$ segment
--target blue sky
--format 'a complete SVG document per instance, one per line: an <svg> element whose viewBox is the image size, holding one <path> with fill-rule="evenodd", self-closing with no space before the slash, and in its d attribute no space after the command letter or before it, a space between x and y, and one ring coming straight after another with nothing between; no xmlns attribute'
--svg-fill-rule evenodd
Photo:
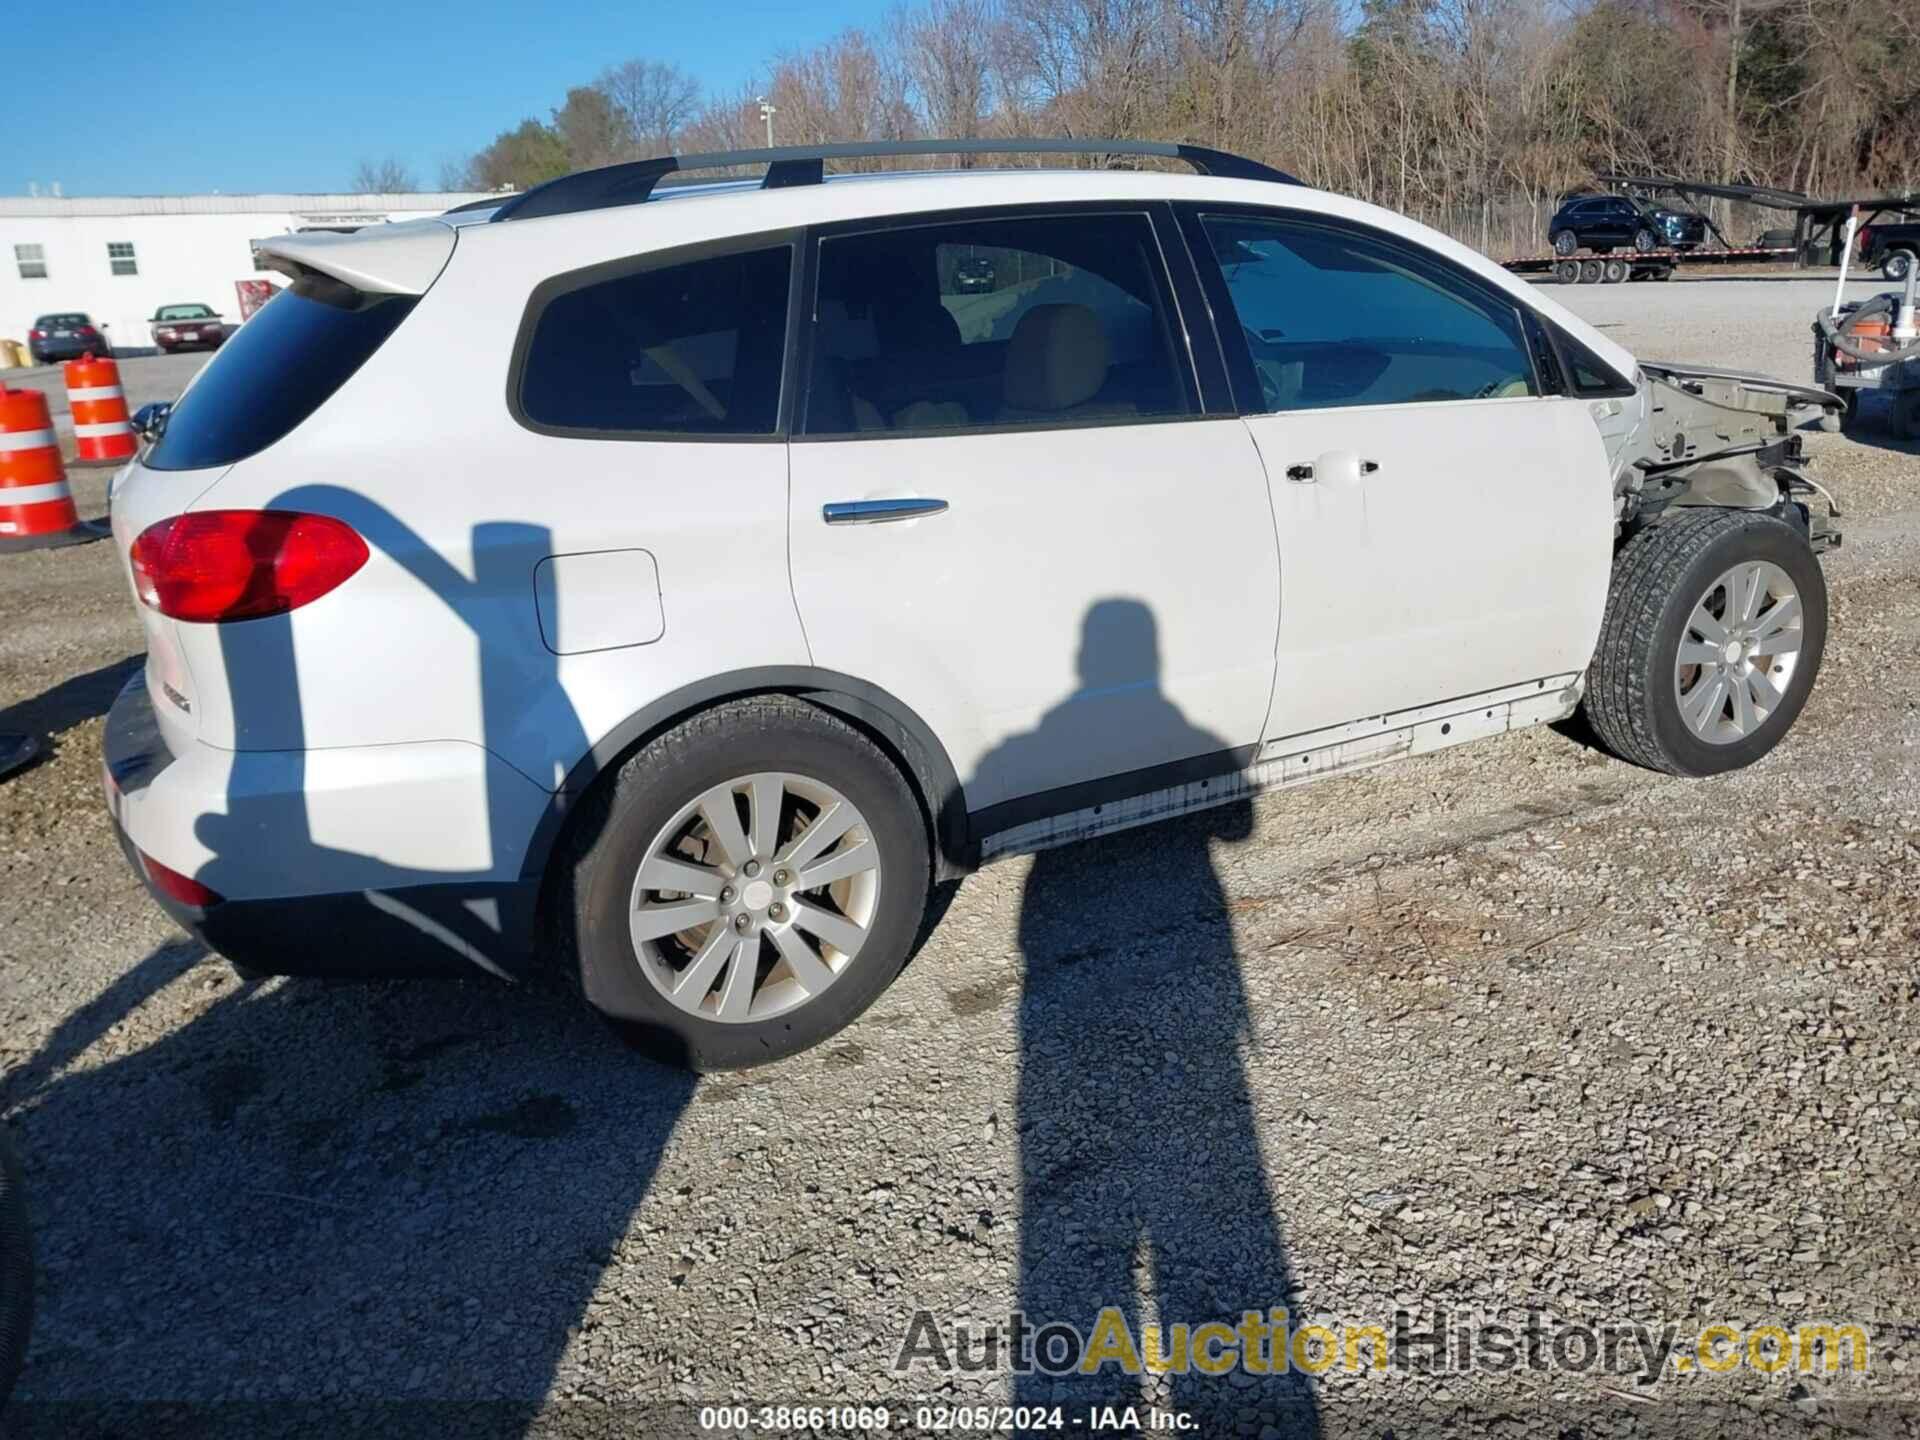
<svg viewBox="0 0 1920 1440"><path fill-rule="evenodd" d="M7 83L0 156L0 194L24 195L30 182L60 182L66 195L338 190L347 188L358 160L395 154L431 187L443 161L465 156L529 114L545 119L569 86L589 81L609 64L637 56L676 62L713 90L728 91L753 79L776 52L810 46L849 25L874 25L888 8L886 0L834 0L813 6L767 0L539 4L537 0L471 0L458 4L325 0L313 5L271 7L204 0L133 0L107 9L31 0L0 25Z"/></svg>

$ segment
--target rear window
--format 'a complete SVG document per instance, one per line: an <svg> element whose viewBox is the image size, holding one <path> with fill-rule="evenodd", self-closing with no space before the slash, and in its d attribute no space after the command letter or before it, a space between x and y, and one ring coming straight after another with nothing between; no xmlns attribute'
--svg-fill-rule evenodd
<svg viewBox="0 0 1920 1440"><path fill-rule="evenodd" d="M518 418L538 431L595 438L630 436L769 435L777 429L792 263L791 245L765 248L611 274L599 270L559 277L535 293L536 318L524 342L518 385Z"/></svg>
<svg viewBox="0 0 1920 1440"><path fill-rule="evenodd" d="M325 276L307 275L279 293L235 332L173 409L161 438L150 449L144 463L153 469L188 470L228 465L262 450L288 434L330 397L368 360L414 307L418 297L367 294Z"/></svg>

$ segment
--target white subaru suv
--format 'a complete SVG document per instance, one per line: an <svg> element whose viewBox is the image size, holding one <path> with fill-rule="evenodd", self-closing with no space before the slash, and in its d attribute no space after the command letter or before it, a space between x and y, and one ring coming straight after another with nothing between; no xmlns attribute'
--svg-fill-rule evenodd
<svg viewBox="0 0 1920 1440"><path fill-rule="evenodd" d="M932 884L988 861L1573 714L1627 760L1694 776L1752 763L1782 739L1815 682L1829 613L1816 551L1837 540L1792 423L1838 398L1762 377L1642 362L1484 258L1410 221L1217 151L1147 142L935 142L663 158L568 176L483 209L262 247L293 284L236 333L174 405L142 412L143 452L115 481L112 516L151 653L113 710L105 743L106 795L133 863L168 912L246 969L283 973L572 968L590 1002L684 1065L731 1068L788 1055L846 1026L892 981L918 936ZM1118 157L1135 168L826 175L828 160L1000 149ZM764 177L659 186L678 170L752 166Z"/></svg>

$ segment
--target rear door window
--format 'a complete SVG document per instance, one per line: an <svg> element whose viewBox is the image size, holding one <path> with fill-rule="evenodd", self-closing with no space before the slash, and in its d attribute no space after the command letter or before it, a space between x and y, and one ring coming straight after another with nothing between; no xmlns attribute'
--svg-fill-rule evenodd
<svg viewBox="0 0 1920 1440"><path fill-rule="evenodd" d="M187 470L224 466L254 454L279 441L313 413L369 359L413 309L418 297L370 294L324 276L308 274L283 290L235 332L173 408L162 437L150 447L144 464L158 470Z"/></svg>
<svg viewBox="0 0 1920 1440"><path fill-rule="evenodd" d="M769 436L777 430L794 247L784 244L674 263L602 267L555 278L536 292L518 366L517 417L536 431L594 438L665 436Z"/></svg>
<svg viewBox="0 0 1920 1440"><path fill-rule="evenodd" d="M1119 423L1184 416L1195 412L1191 376L1175 338L1180 332L1151 220L1138 213L1069 213L913 223L863 233L831 235L821 241L814 345L805 427L809 435L872 435Z"/></svg>

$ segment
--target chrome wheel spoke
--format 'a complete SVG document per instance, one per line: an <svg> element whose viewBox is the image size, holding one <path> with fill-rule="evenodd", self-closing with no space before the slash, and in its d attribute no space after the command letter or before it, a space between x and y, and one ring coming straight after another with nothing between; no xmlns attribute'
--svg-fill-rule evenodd
<svg viewBox="0 0 1920 1440"><path fill-rule="evenodd" d="M631 933L636 944L658 940L670 935L713 922L719 918L719 905L712 898L640 906L634 911L631 922Z"/></svg>
<svg viewBox="0 0 1920 1440"><path fill-rule="evenodd" d="M759 948L758 937L738 940L733 946L727 973L721 989L718 1014L721 1020L737 1022L748 1018L754 994Z"/></svg>
<svg viewBox="0 0 1920 1440"><path fill-rule="evenodd" d="M686 1007L697 1006L707 994L720 970L731 956L738 943L737 937L728 925L715 925L705 944L674 982L671 996Z"/></svg>
<svg viewBox="0 0 1920 1440"><path fill-rule="evenodd" d="M856 954L866 938L866 930L851 920L805 901L795 901L793 925L813 934L851 958Z"/></svg>
<svg viewBox="0 0 1920 1440"><path fill-rule="evenodd" d="M859 820L858 812L847 802L841 801L820 813L809 827L790 844L786 852L776 857L780 862L796 870L805 868L809 862L846 834Z"/></svg>
<svg viewBox="0 0 1920 1440"><path fill-rule="evenodd" d="M1744 624L1752 620L1758 610L1762 584L1761 569L1756 563L1735 568L1728 577L1728 601L1724 617L1728 622Z"/></svg>
<svg viewBox="0 0 1920 1440"><path fill-rule="evenodd" d="M640 884L649 889L674 892L711 899L719 896L727 881L718 869L695 864L669 856L654 856L649 859L640 871Z"/></svg>
<svg viewBox="0 0 1920 1440"><path fill-rule="evenodd" d="M722 787L703 796L699 804L699 813L705 821L728 864L736 870L752 857L752 848L740 823L731 787Z"/></svg>
<svg viewBox="0 0 1920 1440"><path fill-rule="evenodd" d="M754 857L772 858L778 844L778 832L785 787L777 775L757 775L753 780L750 792L750 811L752 827L751 845Z"/></svg>
<svg viewBox="0 0 1920 1440"><path fill-rule="evenodd" d="M1743 736L1749 733L1756 727L1758 720L1751 690L1750 677L1736 674L1730 687L1732 704L1732 722L1736 731Z"/></svg>
<svg viewBox="0 0 1920 1440"><path fill-rule="evenodd" d="M1770 714L1782 703L1783 695L1774 685L1768 673L1755 668L1748 677L1748 682L1756 702Z"/></svg>
<svg viewBox="0 0 1920 1440"><path fill-rule="evenodd" d="M1677 663L1681 665L1692 665L1710 667L1715 665L1724 657L1721 646L1712 644L1683 640L1679 647Z"/></svg>
<svg viewBox="0 0 1920 1440"><path fill-rule="evenodd" d="M871 840L862 839L810 864L800 867L795 888L803 891L817 889L853 875L873 869L878 863L878 849Z"/></svg>
<svg viewBox="0 0 1920 1440"><path fill-rule="evenodd" d="M813 951L799 933L790 927L779 927L770 932L776 947L785 960L795 979L809 995L817 994L836 978L833 971Z"/></svg>
<svg viewBox="0 0 1920 1440"><path fill-rule="evenodd" d="M1759 617L1754 627L1754 634L1763 641L1778 634L1795 632L1785 632L1783 628L1799 619L1801 606L1798 596L1789 596L1779 601Z"/></svg>
<svg viewBox="0 0 1920 1440"><path fill-rule="evenodd" d="M1780 657L1797 654L1801 647L1801 635L1799 631L1785 630L1761 637L1755 648L1754 655L1762 657Z"/></svg>
<svg viewBox="0 0 1920 1440"><path fill-rule="evenodd" d="M1696 606L1688 622L1688 629L1700 635L1714 647L1724 646L1729 635L1726 626L1708 611L1704 601Z"/></svg>
<svg viewBox="0 0 1920 1440"><path fill-rule="evenodd" d="M1720 718L1726 697L1727 686L1724 675L1714 672L1703 676L1692 691L1682 701L1683 714L1691 728L1697 733L1705 735Z"/></svg>

